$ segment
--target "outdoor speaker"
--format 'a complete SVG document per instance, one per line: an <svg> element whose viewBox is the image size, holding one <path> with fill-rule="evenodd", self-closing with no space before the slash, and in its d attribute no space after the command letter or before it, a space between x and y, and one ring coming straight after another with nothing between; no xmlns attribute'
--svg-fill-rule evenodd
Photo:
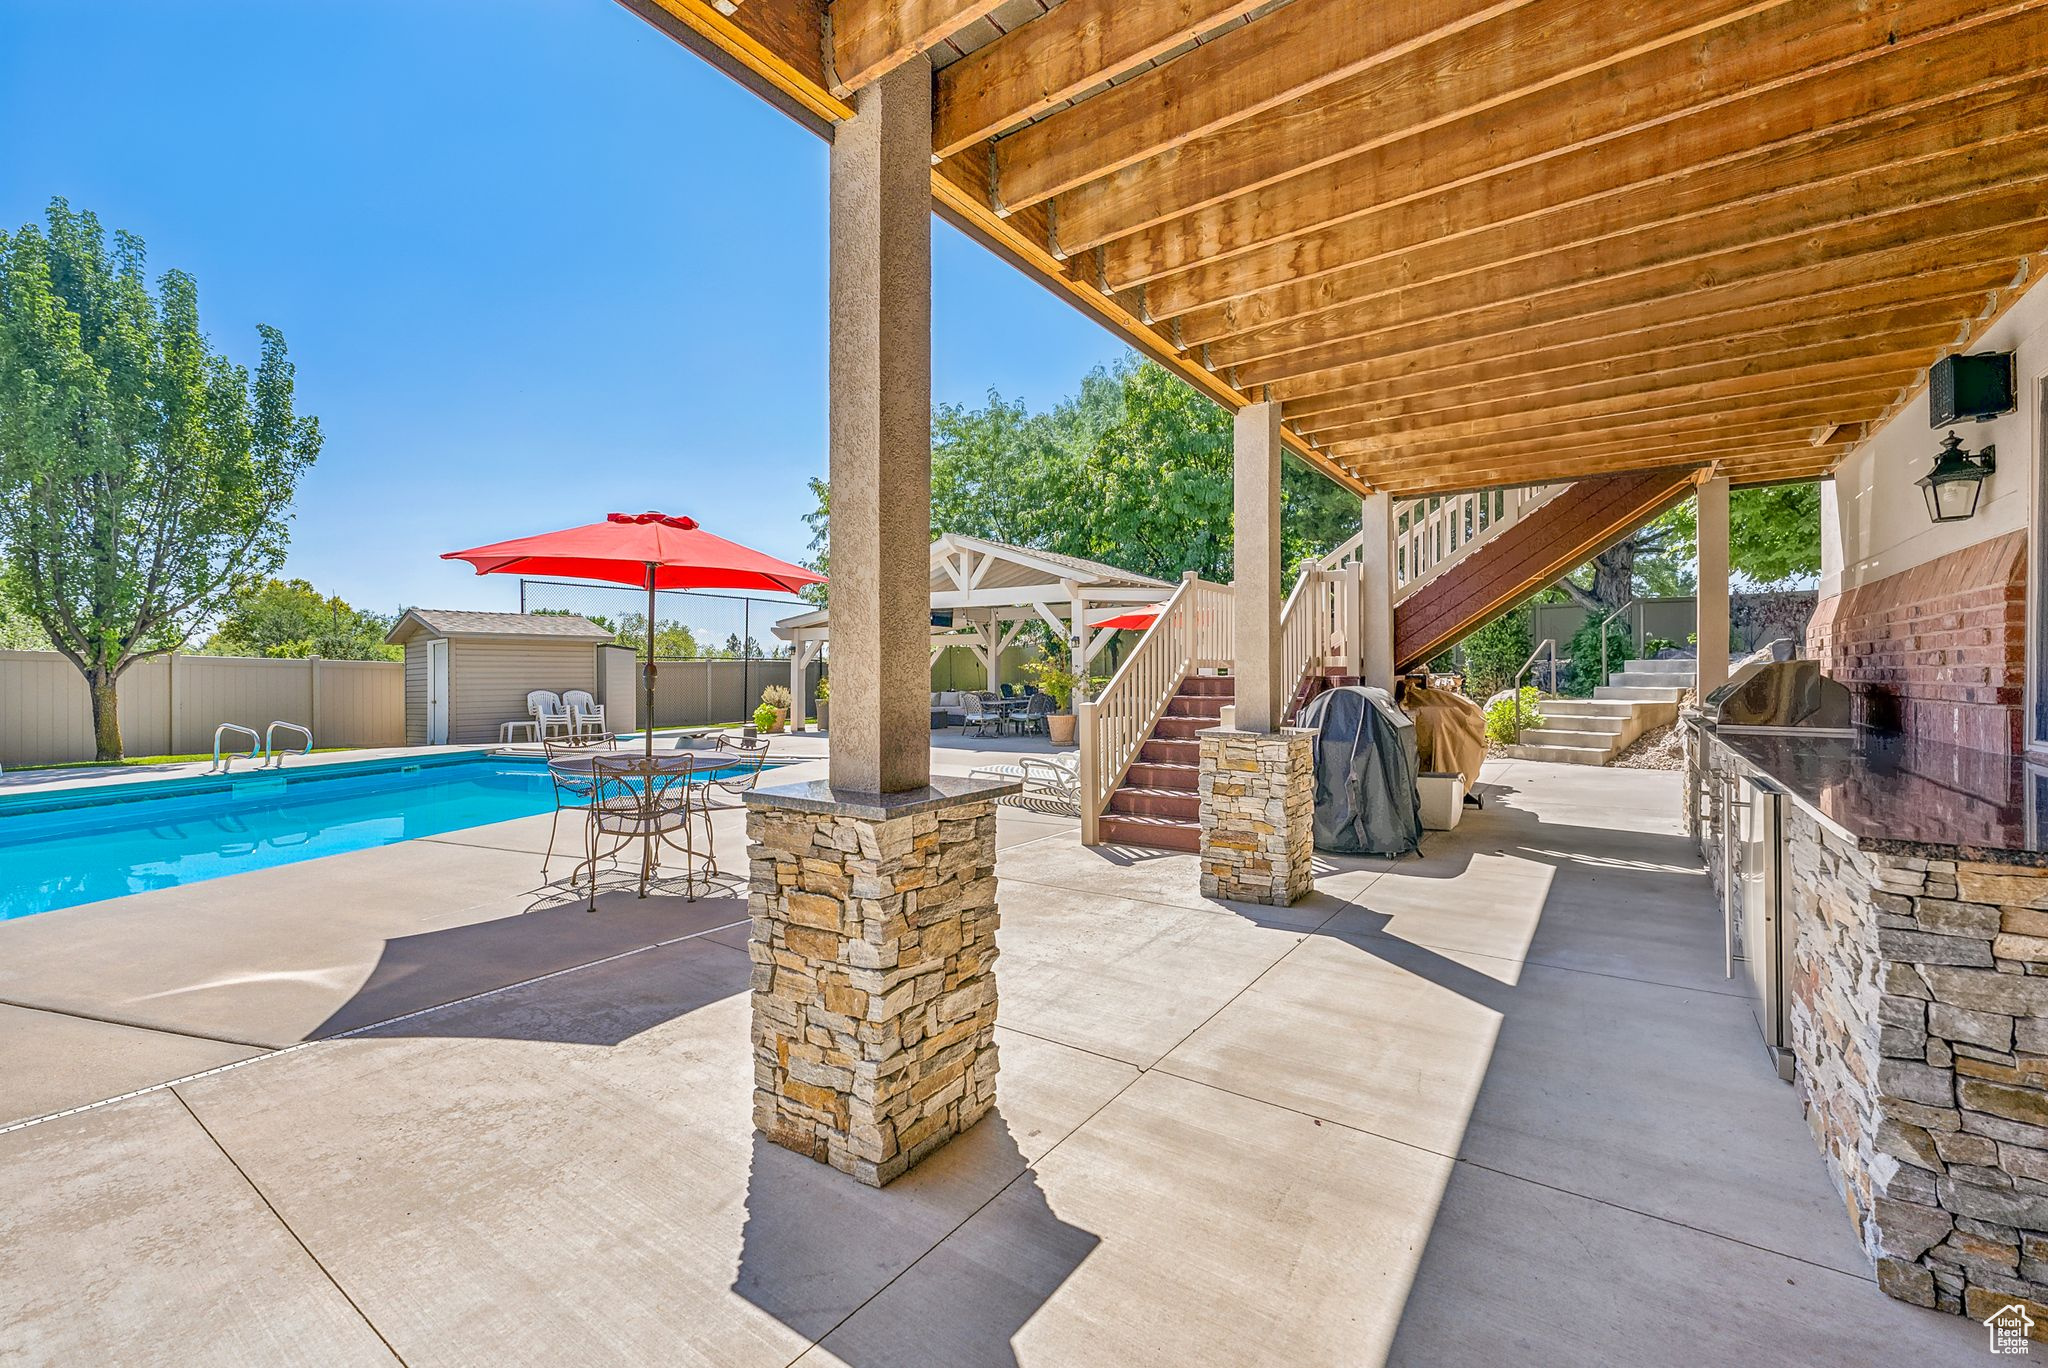
<svg viewBox="0 0 2048 1368"><path fill-rule="evenodd" d="M2016 410L2013 358L2011 353L1980 353L1945 357L1930 368L1930 428L1940 429L1962 421L1980 421Z"/></svg>

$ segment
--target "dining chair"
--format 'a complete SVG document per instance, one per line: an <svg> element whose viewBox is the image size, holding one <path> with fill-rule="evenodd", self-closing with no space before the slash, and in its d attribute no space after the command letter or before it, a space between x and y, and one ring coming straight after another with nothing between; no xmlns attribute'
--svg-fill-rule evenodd
<svg viewBox="0 0 2048 1368"><path fill-rule="evenodd" d="M642 850L638 896L644 899L655 871L660 868L664 846L683 855L686 899L694 902L701 879L690 826L692 782L697 759L690 753L659 752L650 757L624 752L601 752L590 755L588 761L592 781L584 863L591 877L587 910L595 912L595 873L597 861L638 842ZM600 849L607 837L613 841L609 850Z"/></svg>

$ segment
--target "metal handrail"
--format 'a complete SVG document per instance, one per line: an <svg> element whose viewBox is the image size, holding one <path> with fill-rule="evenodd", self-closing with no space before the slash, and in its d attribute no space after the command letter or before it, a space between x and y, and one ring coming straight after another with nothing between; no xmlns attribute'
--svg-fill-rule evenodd
<svg viewBox="0 0 2048 1368"><path fill-rule="evenodd" d="M252 744L245 757L253 760L266 755L265 741L251 728L232 723L222 723L217 727L214 738L213 764L210 772L226 773L231 769L232 759L245 753L231 750L223 759L222 740L225 733L233 732L246 735Z"/></svg>
<svg viewBox="0 0 2048 1368"><path fill-rule="evenodd" d="M279 728L298 733L304 737L304 745L293 753L304 755L309 754L313 748L313 736L309 728L282 720L274 720L266 729L263 739L266 766L273 763L281 769L286 752L280 752L274 747L273 736Z"/></svg>
<svg viewBox="0 0 2048 1368"><path fill-rule="evenodd" d="M1522 680L1529 672L1539 657L1547 652L1550 658L1551 679L1554 683L1558 668L1556 640L1552 638L1545 638L1535 649L1517 672L1512 686L1515 718L1514 733L1515 743L1519 744L1523 727L1521 700Z"/></svg>
<svg viewBox="0 0 2048 1368"><path fill-rule="evenodd" d="M1604 684L1608 683L1609 673L1608 642L1607 629L1613 620L1637 604L1637 598L1631 596L1601 620L1598 629L1601 651L1601 669L1598 683Z"/></svg>

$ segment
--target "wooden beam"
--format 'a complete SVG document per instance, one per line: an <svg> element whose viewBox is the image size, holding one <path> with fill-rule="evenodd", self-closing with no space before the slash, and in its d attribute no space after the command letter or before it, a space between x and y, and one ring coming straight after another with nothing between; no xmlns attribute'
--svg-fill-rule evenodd
<svg viewBox="0 0 2048 1368"><path fill-rule="evenodd" d="M2002 156L1964 153L1934 163L1873 173L1874 184L1859 177L1835 196L1792 191L1768 206L1737 206L1700 221L1544 253L1535 243L1527 254L1501 262L1474 258L1486 250L1484 235L1340 273L1356 289L1345 305L1231 337L1206 340L1211 364L1233 366L1255 383L1304 369L1296 355L1381 328L1387 296L1402 294L1431 302L1440 314L1568 293L1582 286L1627 295L1631 282L1649 282L1655 295L1683 293L1707 283L1772 275L1843 257L1899 247L1960 225L1987 226L2039 217L2048 210L2048 195L2035 180L2048 177L2048 139L2036 138Z"/></svg>
<svg viewBox="0 0 2048 1368"><path fill-rule="evenodd" d="M1960 281L2012 275L2015 262L2043 245L2048 226L2037 222L1954 236L1756 279L1713 286L1695 293L1624 301L1606 309L1535 309L1519 304L1442 319L1417 318L1359 342L1356 359L1324 372L1275 385L1291 418L1381 401L1385 394L1374 387L1425 378L1425 373L1553 348L1581 346L1599 350L1595 359L1617 359L1643 353L1634 336L1653 328L1676 328L1690 319L1713 320L1757 310L1824 311L1835 301L1895 288L1908 300L1924 275L1939 295ZM1435 377L1424 388L1440 388L1447 382ZM1547 364L1524 368L1530 372L1556 368ZM1610 336L1621 339L1611 347L1599 348Z"/></svg>
<svg viewBox="0 0 2048 1368"><path fill-rule="evenodd" d="M1954 333L1929 330L1908 334L1846 339L1751 360L1738 355L1708 363L1665 368L1647 364L1619 371L1595 366L1568 377L1572 382L1528 389L1525 402L1532 409L1587 405L1614 412L1630 403L1670 405L1766 394L1829 382L1862 388L1922 367ZM1483 383L1474 383L1442 396L1424 395L1383 404L1371 412L1380 419L1418 418L1430 413L1484 415L1490 406L1512 404L1517 396L1491 397ZM1317 434L1319 442L1326 447L1327 428Z"/></svg>
<svg viewBox="0 0 2048 1368"><path fill-rule="evenodd" d="M1304 408L1316 399L1297 399L1288 405L1288 422L1320 441L1332 425L1372 421L1378 401L1458 390L1479 380L1481 397L1501 397L1501 384L1546 374L1569 383L1570 373L1592 375L1582 367L1689 348L1695 361L1736 353L1763 356L1848 336L1904 332L1955 320L1982 304L1984 294L2012 278L2004 262L1967 270L1800 299L1649 328L1618 328L1610 334L1560 343L1555 330L1535 330L1521 336L1535 346L1493 357L1493 348L1458 346L1394 357L1367 389L1320 395L1338 408Z"/></svg>
<svg viewBox="0 0 2048 1368"><path fill-rule="evenodd" d="M1453 325L1464 316L1469 335L1480 335L1502 316L1520 325L1561 324L1666 297L1721 287L1727 282L1764 280L1843 263L1845 259L1932 244L1971 229L2012 225L2037 234L2048 233L2048 200L2039 187L2023 185L1928 209L1889 213L1828 233L1731 252L1704 262L1688 261L1652 270L1591 277L1562 285L1536 261L1489 274L1463 277L1432 290L1391 291L1365 304L1276 327L1271 338L1300 344L1280 354L1233 364L1239 384L1274 384L1284 398L1330 386L1318 376L1347 366L1376 352L1372 337L1428 320ZM1213 364L1225 364L1216 347L1209 349Z"/></svg>
<svg viewBox="0 0 2048 1368"><path fill-rule="evenodd" d="M1714 219L1754 208L1760 222L1797 220L1806 199L1853 197L1877 176L1996 156L1995 145L2037 137L2048 120L2048 76L1974 93L1944 105L1793 140L1697 171L1680 170L1680 148L1658 164L1666 173L1619 187L1608 184L1623 163L1618 157L1567 158L1475 182L1254 252L1150 282L1145 287L1148 311L1153 318L1177 317L1189 346L1327 308L1347 291L1339 277L1385 260L1409 261L1417 249L1462 241L1502 260L1666 225L1692 223L1709 232ZM1581 170L1594 172L1603 189L1585 196L1563 178Z"/></svg>
<svg viewBox="0 0 2048 1368"><path fill-rule="evenodd" d="M1655 456L1635 451L1618 454L1589 455L1566 443L1559 444L1549 456L1493 465L1462 466L1449 463L1403 469L1384 464L1362 463L1360 473L1400 498L1451 491L1561 483L1603 475L1634 473L1659 466L1657 462L1698 465L1780 459L1789 456L1816 461L1826 458L1797 442L1705 442L1691 451L1673 450ZM1848 445L1828 449L1836 460Z"/></svg>
<svg viewBox="0 0 2048 1368"><path fill-rule="evenodd" d="M934 155L952 156L1077 96L1089 88L1136 69L1183 44L1260 8L1267 0L1070 0L939 70L935 94Z"/></svg>
<svg viewBox="0 0 2048 1368"><path fill-rule="evenodd" d="M1957 95L1972 86L2008 83L2039 72L2043 48L2041 0L2008 0L1988 7L1979 0L1886 0L1819 24L1810 8L1799 7L1802 25L1831 39L1744 51L1702 78L1708 88L1698 96L1674 93L1668 106L1649 105L1628 79L1636 64L1613 68L1542 96L1526 110L1518 103L1446 124L1400 143L1374 148L1105 243L1103 271L1112 288L1122 289L1214 259L1244 252L1464 183L1607 145L1658 123L1688 120L1678 165L1695 166L1808 130L1925 99L1925 89ZM1630 181L1644 179L1663 163L1631 157L1616 172ZM1837 69L1857 72L1855 79L1820 80ZM1817 54L1828 52L1838 60L1816 65ZM1800 84L1816 80L1818 100Z"/></svg>
<svg viewBox="0 0 2048 1368"><path fill-rule="evenodd" d="M1598 401L1592 414L1576 412L1577 405L1440 423L1433 422L1362 424L1317 435L1327 449L1348 460L1352 451L1374 451L1397 456L1455 452L1502 441L1555 441L1583 434L1668 433L1703 430L1720 423L1769 422L1780 424L1801 421L1811 429L1861 420L1883 408L1893 393L1880 376L1877 382L1834 383L1718 400L1651 405L1624 401Z"/></svg>
<svg viewBox="0 0 2048 1368"><path fill-rule="evenodd" d="M1668 57L1663 66L1676 73L1727 59L1708 35L1735 20L1778 9L1772 24L1746 26L1745 32L1784 30L1785 0L1694 0L1690 3L1619 6L1599 0L1551 0L1496 15L1455 35L1374 65L1283 105L1263 109L1128 167L1113 178L1094 179L1061 192L1057 207L1064 234L1078 246L1092 246L1336 161L1511 102L1525 107L1546 92L1588 75L1684 43L1697 54L1689 63ZM1640 94L1645 108L1690 96L1678 78L1646 74Z"/></svg>
<svg viewBox="0 0 2048 1368"><path fill-rule="evenodd" d="M995 146L997 185L1004 204L1014 209L1038 203L1060 191L1170 150L1208 131L1301 96L1361 71L1391 63L1434 41L1526 4L1531 0L1384 0L1368 5L1349 0L1298 0L1165 64L1002 139Z"/></svg>
<svg viewBox="0 0 2048 1368"><path fill-rule="evenodd" d="M826 12L829 21L833 68L829 88L841 100L992 12L1003 0L833 0Z"/></svg>
<svg viewBox="0 0 2048 1368"><path fill-rule="evenodd" d="M1809 448L1826 445L1812 441L1812 424L1847 425L1881 409L1884 399L1866 395L1835 397L1783 408L1705 415L1677 420L1652 414L1637 422L1611 421L1558 432L1509 433L1466 440L1424 440L1408 445L1339 443L1329 448L1338 459L1383 471L1405 469L1427 464L1505 464L1522 459L1544 457L1563 445L1582 455L1626 454L1646 457L1660 451L1694 447L1703 441L1729 445L1745 441L1805 442ZM1656 464L1647 458L1638 464Z"/></svg>

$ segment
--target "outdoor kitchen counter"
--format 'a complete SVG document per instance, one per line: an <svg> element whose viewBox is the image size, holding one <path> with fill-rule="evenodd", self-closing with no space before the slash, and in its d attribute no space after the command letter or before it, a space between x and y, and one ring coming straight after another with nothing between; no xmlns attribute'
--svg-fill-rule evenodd
<svg viewBox="0 0 2048 1368"><path fill-rule="evenodd" d="M1705 735L1734 754L1745 766L1774 781L1823 822L1870 852L1923 858L2048 867L2048 832L2027 817L2028 766L2021 760L1980 751L1920 743L1909 748L1871 736L1852 738L1707 731Z"/></svg>

